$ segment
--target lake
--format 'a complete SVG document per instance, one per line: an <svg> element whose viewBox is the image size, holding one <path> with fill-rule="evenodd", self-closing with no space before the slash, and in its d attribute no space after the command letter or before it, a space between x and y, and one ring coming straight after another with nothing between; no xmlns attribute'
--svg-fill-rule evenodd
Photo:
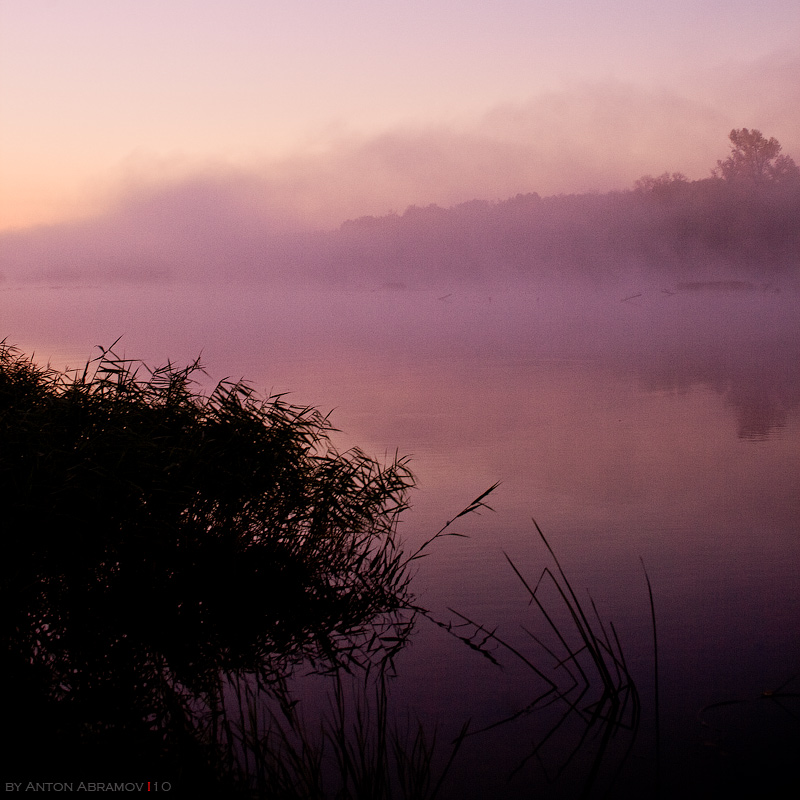
<svg viewBox="0 0 800 800"><path fill-rule="evenodd" d="M506 556L532 586L553 562L531 519L542 528L580 602L590 609L589 592L606 627L611 620L642 701L638 732L616 729L613 743L605 743L603 723L586 724L553 704L465 740L447 784L446 797L576 797L586 785L601 793L614 781L611 796L654 796L657 776L653 633L644 564L653 589L658 634L660 773L663 796L707 796L728 787L760 789L790 774L800 738L800 324L796 292L711 283L610 289L522 286L442 291L281 289L242 285L3 285L0 289L0 335L44 364L78 367L121 336L115 352L153 364L201 359L210 380L245 377L260 393L289 392L289 401L331 412L339 447L359 446L372 456L409 455L418 484L400 530L412 550L491 485L501 483L486 501L493 509L462 517L450 528L468 538L445 537L432 544L415 577L418 600L441 621L467 618L486 627L541 669L553 670L553 659L523 630L546 626ZM523 709L539 695L541 682L523 660L492 638L486 642L503 669L424 619L409 647L399 656L391 699L399 719L408 712L438 726L440 743L453 738L467 718L474 732ZM545 604L563 630L571 625L568 610L548 587ZM311 707L320 690L312 680L300 683Z"/></svg>

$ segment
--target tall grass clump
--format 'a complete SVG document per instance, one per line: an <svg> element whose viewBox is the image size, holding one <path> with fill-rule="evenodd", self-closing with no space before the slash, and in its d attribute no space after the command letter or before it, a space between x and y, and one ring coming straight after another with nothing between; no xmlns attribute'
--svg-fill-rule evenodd
<svg viewBox="0 0 800 800"><path fill-rule="evenodd" d="M44 368L3 341L0 345L0 499L3 517L0 557L2 664L10 691L6 719L15 729L15 755L37 753L38 776L50 767L63 779L64 769L105 764L110 772L136 764L139 775L147 766L217 779L226 758L214 749L220 740L209 727L225 705L223 675L245 675L270 686L301 660L322 671L386 663L404 641L412 623L408 565L398 545L396 524L414 481L403 458L383 466L357 449L339 453L330 442L330 420L315 409L290 405L280 396L260 397L244 382L223 381L207 394L194 382L201 365L148 367L101 348L101 355L78 371Z"/></svg>
<svg viewBox="0 0 800 800"><path fill-rule="evenodd" d="M391 670L383 668L358 675L340 670L326 678L326 700L321 705L304 707L287 683L277 682L265 688L250 680L235 679L229 684L231 708L223 717L232 746L226 749L231 759L230 769L239 787L246 787L252 796L298 800L433 800L440 795L465 738L469 722L465 722L453 741L442 741L435 725L432 729L406 715L405 721L394 712L390 695Z"/></svg>

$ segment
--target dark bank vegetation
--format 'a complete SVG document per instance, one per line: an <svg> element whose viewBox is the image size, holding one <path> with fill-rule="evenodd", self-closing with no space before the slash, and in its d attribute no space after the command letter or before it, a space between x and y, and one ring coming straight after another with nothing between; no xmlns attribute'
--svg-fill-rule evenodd
<svg viewBox="0 0 800 800"><path fill-rule="evenodd" d="M0 347L0 500L4 512L0 542L3 674L8 688L4 716L14 740L10 765L37 763L37 774L130 774L130 767L190 771L198 781L216 761L217 731L209 728L228 691L228 676L245 673L266 686L280 680L300 660L321 670L365 668L387 662L403 641L411 624L408 564L397 543L396 523L414 481L403 459L383 466L356 449L339 454L329 441L330 421L315 410L288 405L281 397L259 398L245 383L224 381L206 396L191 382L199 364L150 370L106 350L83 370L64 373L38 366L4 342Z"/></svg>

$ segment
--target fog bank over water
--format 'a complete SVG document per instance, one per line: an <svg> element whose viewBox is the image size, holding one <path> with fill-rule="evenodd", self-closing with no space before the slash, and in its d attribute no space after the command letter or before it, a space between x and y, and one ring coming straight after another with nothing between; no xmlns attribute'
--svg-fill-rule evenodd
<svg viewBox="0 0 800 800"><path fill-rule="evenodd" d="M246 376L263 386L278 377L281 391L314 390L301 401L315 405L347 404L351 385L335 397L327 390L362 364L365 373L386 374L386 385L423 388L437 382L429 368L455 359L484 367L554 361L585 363L634 378L653 391L681 391L701 385L723 396L735 412L737 436L747 440L779 435L798 402L798 292L800 272L800 173L789 158L783 171L689 180L679 173L642 177L630 191L543 197L532 191L497 201L478 199L449 206L409 206L404 212L354 218L331 230L314 229L274 210L255 176L223 169L124 194L112 211L93 220L0 234L2 333L13 343L44 356L74 354L73 368L89 358L91 344L108 345L122 335L127 353L152 363L191 361L202 352L212 374ZM330 369L325 392L294 366L308 364L312 352L315 374ZM280 367L271 377L262 366L274 358ZM406 363L409 375L392 373L395 363Z"/></svg>
<svg viewBox="0 0 800 800"><path fill-rule="evenodd" d="M0 234L1 277L8 282L238 282L359 289L452 289L467 285L500 288L579 282L594 285L635 287L642 279L670 292L693 282L742 281L742 288L773 290L796 284L800 271L800 180L755 188L712 178L691 182L678 175L664 176L626 192L542 197L536 193L520 194L502 201L475 200L446 208L435 205L409 207L402 213L355 218L330 231L313 230L265 209L257 182L244 175L193 177L161 190L127 196L112 212L93 220Z"/></svg>

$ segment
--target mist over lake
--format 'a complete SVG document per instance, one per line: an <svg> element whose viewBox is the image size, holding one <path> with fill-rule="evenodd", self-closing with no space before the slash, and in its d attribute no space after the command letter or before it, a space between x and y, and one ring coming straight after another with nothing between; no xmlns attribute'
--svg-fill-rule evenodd
<svg viewBox="0 0 800 800"><path fill-rule="evenodd" d="M543 197L533 191L496 201L477 199L452 206L410 206L401 213L358 217L322 230L306 221L288 221L263 207L263 196L271 191L269 182L248 173L231 171L184 177L170 183L129 187L104 213L87 220L0 232L0 278L13 283L147 283L194 282L263 284L277 288L377 290L437 288L442 295L457 288L515 291L521 285L532 290L578 282L578 287L631 288L630 295L648 287L667 292L707 282L722 288L777 290L796 284L800 246L796 222L800 209L800 180L793 175L798 168L788 156L789 175L757 185L748 180L728 181L715 177L690 182L681 172L641 178L633 190Z"/></svg>

